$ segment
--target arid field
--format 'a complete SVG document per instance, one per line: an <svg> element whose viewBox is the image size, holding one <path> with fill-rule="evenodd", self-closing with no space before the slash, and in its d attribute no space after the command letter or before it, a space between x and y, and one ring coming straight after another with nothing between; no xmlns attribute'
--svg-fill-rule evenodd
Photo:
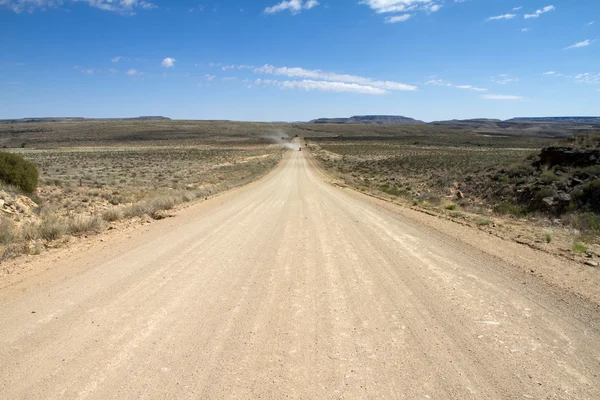
<svg viewBox="0 0 600 400"><path fill-rule="evenodd" d="M0 124L0 143L9 152L21 155L38 166L39 186L34 196L27 196L11 187L4 187L2 193L3 203L0 230L3 259L25 254L39 253L47 247L61 246L73 236L93 234L112 227L121 220L159 219L169 215L169 210L182 203L199 200L254 180L271 170L281 158L282 148L267 136L281 135L280 128L261 124L245 124L157 121L80 121L37 123Z"/></svg>

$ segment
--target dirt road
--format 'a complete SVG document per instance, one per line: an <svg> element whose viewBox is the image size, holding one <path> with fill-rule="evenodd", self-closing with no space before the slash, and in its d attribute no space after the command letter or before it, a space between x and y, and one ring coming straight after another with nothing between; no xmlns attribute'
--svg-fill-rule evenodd
<svg viewBox="0 0 600 400"><path fill-rule="evenodd" d="M141 233L109 239L88 250L47 262L42 271L0 290L0 399L80 398L101 399L210 399L229 398L378 399L600 399L600 340L598 310L587 300L541 283L522 269L541 255L525 248L512 265L459 239L430 228L360 194L328 184L305 152L293 152L274 173L256 183L182 211L178 216L151 225ZM501 240L483 238L496 252L511 257L512 248L503 249Z"/></svg>

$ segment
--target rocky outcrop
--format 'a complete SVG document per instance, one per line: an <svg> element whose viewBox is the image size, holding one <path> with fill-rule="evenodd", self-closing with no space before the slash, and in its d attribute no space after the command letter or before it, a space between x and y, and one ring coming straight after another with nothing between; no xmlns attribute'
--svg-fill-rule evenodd
<svg viewBox="0 0 600 400"><path fill-rule="evenodd" d="M534 167L538 168L542 166L555 167L553 166L576 167L581 168L595 165L600 163L600 149L581 149L566 147L550 147L542 150L539 157L540 159L533 164Z"/></svg>
<svg viewBox="0 0 600 400"><path fill-rule="evenodd" d="M9 193L0 189L0 214L13 219L18 220L24 217L30 217L34 216L36 210L39 206L32 200L29 197L21 195Z"/></svg>

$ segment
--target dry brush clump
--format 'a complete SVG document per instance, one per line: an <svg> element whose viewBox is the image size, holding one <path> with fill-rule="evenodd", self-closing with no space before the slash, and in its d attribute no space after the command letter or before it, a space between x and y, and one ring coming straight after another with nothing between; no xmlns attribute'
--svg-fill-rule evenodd
<svg viewBox="0 0 600 400"><path fill-rule="evenodd" d="M79 235L92 232L100 232L103 227L103 220L98 215L91 216L77 215L68 221L67 232L72 235Z"/></svg>

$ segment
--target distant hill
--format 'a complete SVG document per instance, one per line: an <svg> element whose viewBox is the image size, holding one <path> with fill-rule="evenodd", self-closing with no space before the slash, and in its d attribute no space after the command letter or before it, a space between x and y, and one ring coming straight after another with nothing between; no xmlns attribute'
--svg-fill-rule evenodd
<svg viewBox="0 0 600 400"><path fill-rule="evenodd" d="M571 124L569 123L578 124L600 124L600 117L534 117L530 118L526 117L522 117L520 118L515 118L507 120L506 122L521 122L544 123L556 123Z"/></svg>
<svg viewBox="0 0 600 400"><path fill-rule="evenodd" d="M157 116L139 116L141 117L123 118L95 118L73 117L47 117L14 119L10 119L0 120L0 123L4 124L27 123L39 123L56 122L83 121L106 120L108 121L113 120L139 120L143 121L156 120L171 120L167 117Z"/></svg>
<svg viewBox="0 0 600 400"><path fill-rule="evenodd" d="M505 121L490 119L480 119L437 121L430 124L435 125L463 129L468 129L480 134L491 135L523 135L549 137L567 137L576 134L582 134L591 132L600 131L600 117L537 117L533 118L515 118Z"/></svg>
<svg viewBox="0 0 600 400"><path fill-rule="evenodd" d="M405 124L416 125L425 124L425 122L402 116L372 115L367 115L365 116L355 116L348 118L321 118L310 121L311 124L366 124L389 125L396 125Z"/></svg>

